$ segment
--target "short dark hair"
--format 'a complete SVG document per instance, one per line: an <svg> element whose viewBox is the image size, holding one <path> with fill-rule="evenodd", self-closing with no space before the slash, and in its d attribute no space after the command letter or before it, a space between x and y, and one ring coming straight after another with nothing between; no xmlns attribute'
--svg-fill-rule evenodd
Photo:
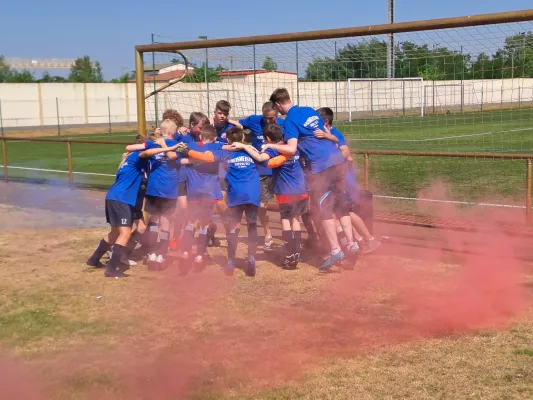
<svg viewBox="0 0 533 400"><path fill-rule="evenodd" d="M200 112L192 112L190 115L189 119L189 123L191 126L195 126L199 124L200 123L202 123L202 125L208 125L210 122L208 117L204 114Z"/></svg>
<svg viewBox="0 0 533 400"><path fill-rule="evenodd" d="M333 124L334 116L333 110L331 108L327 107L322 107L315 111L317 111L317 112L323 120L328 122L331 126Z"/></svg>
<svg viewBox="0 0 533 400"><path fill-rule="evenodd" d="M262 112L263 114L267 111L273 110L274 111L277 113L277 111L274 107L274 103L272 101L268 101L264 103L262 107Z"/></svg>
<svg viewBox="0 0 533 400"><path fill-rule="evenodd" d="M290 101L290 96L288 90L285 88L278 88L271 95L269 100L273 103L285 103L289 101Z"/></svg>
<svg viewBox="0 0 533 400"><path fill-rule="evenodd" d="M162 118L162 120L169 119L173 120L176 123L177 127L181 127L184 125L184 121L182 116L181 115L177 110L173 109L168 109L164 111Z"/></svg>
<svg viewBox="0 0 533 400"><path fill-rule="evenodd" d="M229 102L225 100L221 100L217 102L215 106L215 109L219 110L227 116L229 115L231 108L231 106Z"/></svg>
<svg viewBox="0 0 533 400"><path fill-rule="evenodd" d="M242 142L244 137L244 132L241 128L234 127L229 129L226 132L226 138L227 138L229 142Z"/></svg>
<svg viewBox="0 0 533 400"><path fill-rule="evenodd" d="M263 131L263 136L269 139L273 142L275 143L280 142L283 138L283 134L281 128L278 124L274 123L270 124L266 124L264 128Z"/></svg>
<svg viewBox="0 0 533 400"><path fill-rule="evenodd" d="M145 143L147 139L146 136L145 136L141 134L137 134L135 139L135 143L138 144L140 144Z"/></svg>
<svg viewBox="0 0 533 400"><path fill-rule="evenodd" d="M214 141L217 136L216 128L213 125L210 124L203 126L201 130L201 136L203 140L207 140Z"/></svg>

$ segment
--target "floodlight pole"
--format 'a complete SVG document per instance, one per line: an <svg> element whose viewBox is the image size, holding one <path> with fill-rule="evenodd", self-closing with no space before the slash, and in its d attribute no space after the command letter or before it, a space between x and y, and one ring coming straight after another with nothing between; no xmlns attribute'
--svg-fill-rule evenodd
<svg viewBox="0 0 533 400"><path fill-rule="evenodd" d="M152 75L154 90L155 93L157 90L156 72L155 67L155 52L152 52ZM155 126L159 126L158 119L158 96L156 92L155 94L154 100L155 120ZM153 45L155 43L154 39L154 35L152 32L151 36L151 40ZM144 72L143 70L143 74L144 76Z"/></svg>
<svg viewBox="0 0 533 400"><path fill-rule="evenodd" d="M209 92L208 71L208 49L206 46L205 53L205 63L204 74L206 86L207 109L207 114L210 115L210 99ZM199 36L200 41L201 40L208 40L207 36Z"/></svg>
<svg viewBox="0 0 533 400"><path fill-rule="evenodd" d="M387 52L387 76L390 80L395 77L395 65L394 36L393 32L388 35ZM394 21L394 0L388 0L388 23L393 25Z"/></svg>

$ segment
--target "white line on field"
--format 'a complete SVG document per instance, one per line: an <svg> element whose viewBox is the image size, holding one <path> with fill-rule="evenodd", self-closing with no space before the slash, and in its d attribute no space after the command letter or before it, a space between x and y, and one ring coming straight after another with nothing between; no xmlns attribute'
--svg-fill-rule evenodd
<svg viewBox="0 0 533 400"><path fill-rule="evenodd" d="M444 200L433 199L421 198L417 198L396 196L374 195L374 197L386 199L400 200L417 201L431 202L442 203L454 204L469 205L483 206L492 207L511 208L526 209L526 206L511 205L490 203L468 202L464 201Z"/></svg>
<svg viewBox="0 0 533 400"><path fill-rule="evenodd" d="M385 138L371 138L365 139L366 138L357 139L353 140L360 141L385 141L408 142L422 142L433 141L446 140L460 138L479 136L489 135L493 134L512 133L520 132L525 131L529 131L533 130L533 128L522 128L520 129L509 130L503 131L485 132L481 133L468 134L452 136L432 138L418 139L399 139L395 138L391 139Z"/></svg>
<svg viewBox="0 0 533 400"><path fill-rule="evenodd" d="M15 166L9 166L8 164L8 168L15 169L27 170L31 170L45 172L66 173L68 174L68 171L62 170L48 169L34 168ZM88 172L81 172L73 171L73 174L87 175L104 176L115 177L115 175L109 174L96 173Z"/></svg>

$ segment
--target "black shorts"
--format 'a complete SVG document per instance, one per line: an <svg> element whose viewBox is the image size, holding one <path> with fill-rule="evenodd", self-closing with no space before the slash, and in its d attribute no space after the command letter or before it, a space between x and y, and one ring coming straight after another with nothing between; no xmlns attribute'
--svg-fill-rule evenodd
<svg viewBox="0 0 533 400"><path fill-rule="evenodd" d="M224 178L218 178L219 183L221 188L221 191L226 192L227 192L228 188L227 180Z"/></svg>
<svg viewBox="0 0 533 400"><path fill-rule="evenodd" d="M173 215L175 211L176 207L177 199L171 199L153 196L147 195L146 200L145 210L152 215L157 216L163 215L168 216Z"/></svg>
<svg viewBox="0 0 533 400"><path fill-rule="evenodd" d="M142 208L141 209L135 208L134 208L132 212L132 215L133 221L142 220L144 219L144 216Z"/></svg>
<svg viewBox="0 0 533 400"><path fill-rule="evenodd" d="M246 222L248 223L252 222L256 222L257 220L258 211L259 207L253 204L244 204L236 206L229 207L226 214L228 218L231 223L236 224L240 223L242 218L243 213L245 214Z"/></svg>
<svg viewBox="0 0 533 400"><path fill-rule="evenodd" d="M178 196L181 197L183 196L187 196L187 182L185 181L183 182L179 182L178 185Z"/></svg>
<svg viewBox="0 0 533 400"><path fill-rule="evenodd" d="M273 200L274 196L273 187L273 179L271 175L263 175L265 176L260 176L260 199L261 203L267 203Z"/></svg>
<svg viewBox="0 0 533 400"><path fill-rule="evenodd" d="M291 219L300 216L306 212L308 207L308 198L303 199L299 199L286 203L280 203L279 208L281 219Z"/></svg>
<svg viewBox="0 0 533 400"><path fill-rule="evenodd" d="M105 207L106 221L113 227L133 227L133 212L134 208L130 205L125 203L113 200L105 200Z"/></svg>
<svg viewBox="0 0 533 400"><path fill-rule="evenodd" d="M313 175L309 175L309 183L311 194L311 200L315 205L319 205L322 210L321 203L326 196L325 196L329 191L333 197L332 209L337 215L339 217L346 215L348 211L345 196L346 177L345 164L343 163L330 167L325 170Z"/></svg>

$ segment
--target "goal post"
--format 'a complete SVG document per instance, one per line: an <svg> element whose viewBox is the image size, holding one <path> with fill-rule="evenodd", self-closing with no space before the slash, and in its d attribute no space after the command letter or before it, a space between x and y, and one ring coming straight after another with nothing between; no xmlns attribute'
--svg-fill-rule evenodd
<svg viewBox="0 0 533 400"><path fill-rule="evenodd" d="M409 77L405 78L349 78L347 86L348 118L349 122L352 122L355 116L359 115L363 118L387 117L413 115L424 116L425 102L425 96L424 81L423 77Z"/></svg>

